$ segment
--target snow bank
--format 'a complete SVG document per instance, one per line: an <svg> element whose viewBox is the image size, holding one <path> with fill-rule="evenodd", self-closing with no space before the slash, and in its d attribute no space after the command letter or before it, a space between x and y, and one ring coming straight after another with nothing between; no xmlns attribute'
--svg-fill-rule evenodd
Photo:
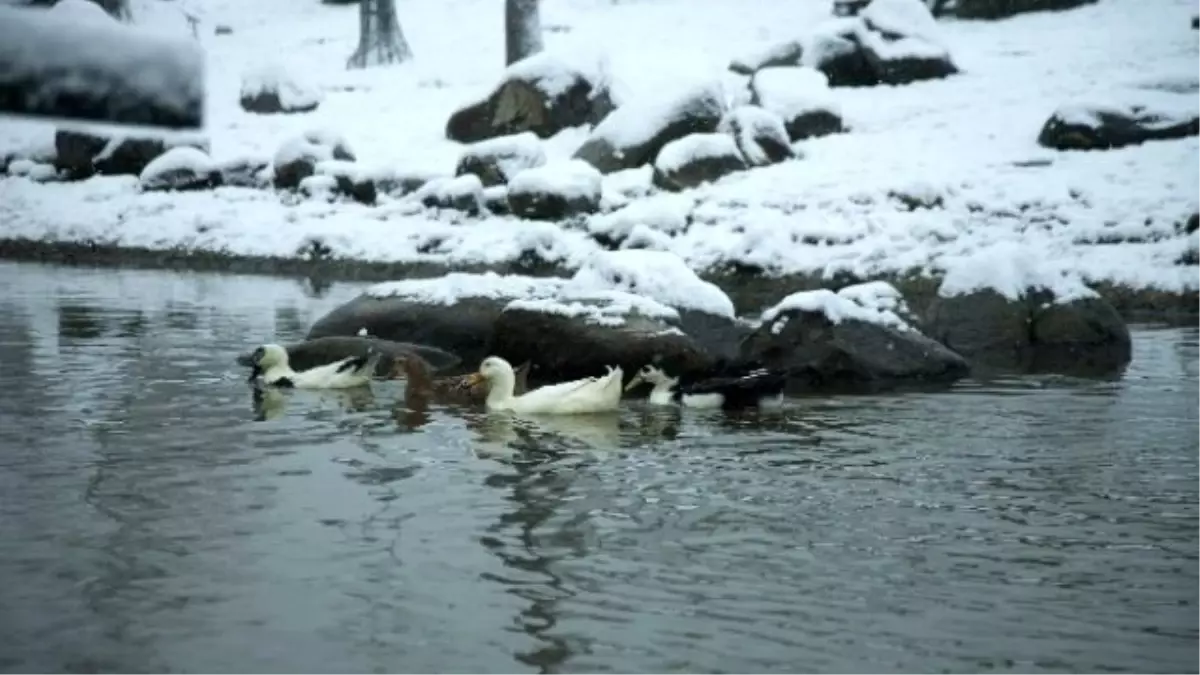
<svg viewBox="0 0 1200 675"><path fill-rule="evenodd" d="M888 283L879 281L845 287L836 293L827 289L822 289L793 293L762 313L760 321L764 324L776 324L771 327L772 332L778 333L788 318L779 316L784 312L793 311L822 313L831 322L835 324L847 319L851 319L888 326L902 330L912 329L899 313L905 310L901 294Z"/></svg>
<svg viewBox="0 0 1200 675"><path fill-rule="evenodd" d="M266 63L245 72L242 77L240 92L240 97L246 99L258 96L274 94L278 97L280 104L285 111L309 109L318 106L324 98L321 90L297 76L278 63Z"/></svg>
<svg viewBox="0 0 1200 675"><path fill-rule="evenodd" d="M824 110L840 115L841 109L829 84L827 76L814 68L806 67L773 67L760 70L753 77L752 86L758 99L759 105L787 119L818 110Z"/></svg>
<svg viewBox="0 0 1200 675"><path fill-rule="evenodd" d="M942 39L939 27L924 0L871 0L870 4L857 15L868 22L873 28L888 34L920 39L935 45L942 46Z"/></svg>
<svg viewBox="0 0 1200 675"><path fill-rule="evenodd" d="M593 138L603 139L616 148L626 148L646 144L669 123L678 118L697 101L706 99L724 101L724 91L719 80L702 80L676 85L673 89L637 98L625 103L609 114L597 125L592 134Z"/></svg>
<svg viewBox="0 0 1200 675"><path fill-rule="evenodd" d="M509 194L555 194L569 199L576 198L599 199L602 186L602 177L599 171L584 161L575 159L549 163L519 172L509 183Z"/></svg>
<svg viewBox="0 0 1200 675"><path fill-rule="evenodd" d="M482 274L452 273L439 277L378 283L366 289L365 294L379 298L398 297L413 303L437 305L453 305L465 299L510 300L514 299L531 300L550 298L562 288L564 280L552 278L539 278L517 275L503 275L490 272Z"/></svg>
<svg viewBox="0 0 1200 675"><path fill-rule="evenodd" d="M1050 292L1058 304L1099 295L1088 287L1079 274L1067 268L1055 257L1018 242L1001 242L978 250L953 260L946 265L945 274L937 293L945 298L984 290L993 290L1013 301L1021 299L1031 290L1042 290Z"/></svg>
<svg viewBox="0 0 1200 675"><path fill-rule="evenodd" d="M589 323L606 326L623 326L636 316L673 323L679 320L679 312L652 299L642 296L615 290L584 292L566 292L554 298L524 299L516 300L506 305L505 310L516 310L554 314L581 319Z"/></svg>
<svg viewBox="0 0 1200 675"><path fill-rule="evenodd" d="M695 133L670 142L661 149L655 161L655 168L665 173L674 172L685 166L704 159L737 156L742 156L733 137L725 133Z"/></svg>
<svg viewBox="0 0 1200 675"><path fill-rule="evenodd" d="M585 292L596 290L618 290L650 298L664 305L683 310L693 310L731 318L735 315L733 302L719 287L698 277L683 260L673 253L647 250L623 250L595 254L589 258L567 284L566 289Z"/></svg>

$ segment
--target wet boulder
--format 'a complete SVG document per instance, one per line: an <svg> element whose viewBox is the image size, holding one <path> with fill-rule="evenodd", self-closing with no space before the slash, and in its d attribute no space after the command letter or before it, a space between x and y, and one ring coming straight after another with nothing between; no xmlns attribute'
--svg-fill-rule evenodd
<svg viewBox="0 0 1200 675"><path fill-rule="evenodd" d="M536 300L553 296L564 282L560 279L542 279L513 275L451 273L440 277L381 283L367 289L363 294L336 308L314 323L307 336L309 340L331 336L355 336L364 328L369 336L392 341L416 343L444 350L461 357L464 368L473 369L490 353L494 324L506 305L514 299Z"/></svg>
<svg viewBox="0 0 1200 675"><path fill-rule="evenodd" d="M457 163L455 175L473 174L479 177L484 187L489 187L507 184L511 178L521 171L537 167L546 163L546 157L537 134L525 132L520 134L498 137L472 144L465 148Z"/></svg>
<svg viewBox="0 0 1200 675"><path fill-rule="evenodd" d="M795 141L841 132L845 130L840 106L834 97L829 85L827 76L815 69L804 67L772 67L757 71L751 82L751 103L776 114L781 118L789 139Z"/></svg>
<svg viewBox="0 0 1200 675"><path fill-rule="evenodd" d="M1190 95L1143 92L1134 97L1127 95L1108 101L1081 101L1059 107L1044 124L1038 136L1038 144L1057 150L1092 150L1118 148L1154 140L1174 139L1197 135L1200 131L1200 118L1195 107L1195 97Z"/></svg>
<svg viewBox="0 0 1200 675"><path fill-rule="evenodd" d="M619 291L574 292L565 290L555 297L530 300L515 300L506 306L496 321L492 352L513 363L531 362L530 377L536 381L557 382L604 375L608 366L621 366L628 379L645 364L655 363L673 373L702 369L713 362L709 354L678 328L678 312L647 298Z"/></svg>
<svg viewBox="0 0 1200 675"><path fill-rule="evenodd" d="M55 165L68 180L82 180L96 174L105 175L139 175L151 161L164 153L171 147L193 147L207 152L208 140L197 136L179 136L168 141L161 138L139 138L58 128L55 135L56 154Z"/></svg>
<svg viewBox="0 0 1200 675"><path fill-rule="evenodd" d="M567 128L597 124L614 108L607 80L599 65L576 63L549 52L542 51L512 64L507 68L499 85L485 98L459 109L452 114L446 125L446 138L463 143L473 143L491 138L531 132L540 138L548 138Z"/></svg>
<svg viewBox="0 0 1200 675"><path fill-rule="evenodd" d="M887 282L877 281L846 287L836 292L826 289L799 292L788 296L762 314L760 326L743 341L740 347L740 358L760 361L769 367L789 370L792 389L808 391L872 389L908 384L952 382L965 376L970 370L964 358L918 331L908 319L907 309L898 291Z"/></svg>
<svg viewBox="0 0 1200 675"><path fill-rule="evenodd" d="M302 180L315 174L317 164L328 160L356 161L355 155L344 138L334 132L322 129L312 129L283 143L277 151L273 159L275 188L289 190L298 188Z"/></svg>
<svg viewBox="0 0 1200 675"><path fill-rule="evenodd" d="M454 178L443 178L430 181L414 193L413 197L427 208L454 210L459 211L469 216L476 216L484 212L485 204L482 183L478 176L470 173Z"/></svg>
<svg viewBox="0 0 1200 675"><path fill-rule="evenodd" d="M321 91L278 64L266 64L250 70L243 74L239 99L240 106L247 112L258 114L293 113L304 113L317 109L323 97Z"/></svg>
<svg viewBox="0 0 1200 675"><path fill-rule="evenodd" d="M700 133L689 135L671 142L664 146L655 160L653 178L654 185L664 190L681 191L716 181L730 174L747 169L749 165L739 149L733 136L723 133Z"/></svg>
<svg viewBox="0 0 1200 675"><path fill-rule="evenodd" d="M329 336L283 345L289 356L289 364L294 370L301 371L335 362L345 358L365 356L371 350L381 352L381 358L375 371L376 377L389 377L397 372L395 357L416 353L436 371L448 371L459 367L462 362L460 357L443 349L415 343L390 341L367 336L350 336ZM238 355L236 360L239 365L249 368L253 367L253 351Z"/></svg>
<svg viewBox="0 0 1200 675"><path fill-rule="evenodd" d="M144 191L185 191L211 189L221 184L221 174L216 168L211 158L204 152L195 148L185 147L173 148L151 161L141 173L139 177L139 187Z"/></svg>
<svg viewBox="0 0 1200 675"><path fill-rule="evenodd" d="M601 175L594 167L579 160L566 160L554 162L520 172L509 183L506 200L511 213L519 217L534 220L560 220L582 214L596 213L599 209L601 197Z"/></svg>
<svg viewBox="0 0 1200 675"><path fill-rule="evenodd" d="M573 156L587 162L605 174L650 164L668 143L694 133L710 133L716 130L725 111L724 94L717 82L635 100L624 104L605 118Z"/></svg>
<svg viewBox="0 0 1200 675"><path fill-rule="evenodd" d="M730 110L722 120L718 127L719 132L728 134L733 138L737 148L750 166L765 166L791 159L796 156L790 145L791 139L781 117L774 113L761 107L752 105L743 105Z"/></svg>

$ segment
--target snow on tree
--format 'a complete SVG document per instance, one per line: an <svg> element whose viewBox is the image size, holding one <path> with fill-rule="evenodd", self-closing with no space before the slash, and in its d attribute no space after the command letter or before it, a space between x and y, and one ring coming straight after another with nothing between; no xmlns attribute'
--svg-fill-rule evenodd
<svg viewBox="0 0 1200 675"><path fill-rule="evenodd" d="M543 50L539 10L539 0L505 0L506 66Z"/></svg>
<svg viewBox="0 0 1200 675"><path fill-rule="evenodd" d="M347 62L347 68L356 69L400 63L410 59L412 52L404 36L396 16L394 0L360 0L360 39L358 47Z"/></svg>

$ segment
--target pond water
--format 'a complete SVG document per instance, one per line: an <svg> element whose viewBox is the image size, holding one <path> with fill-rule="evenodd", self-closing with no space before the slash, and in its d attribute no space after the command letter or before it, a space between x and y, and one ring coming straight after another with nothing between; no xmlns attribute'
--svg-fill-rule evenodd
<svg viewBox="0 0 1200 675"><path fill-rule="evenodd" d="M396 405L404 384L390 381L358 395L295 392L255 402L233 357L258 342L299 338L315 317L357 292L351 284L318 289L294 280L0 264L0 667L8 671L402 672L1197 671L1197 329L1136 329L1134 362L1121 378L1094 381L1042 376L960 384L947 392L796 399L780 412L734 416L653 411L632 403L618 416L530 423L470 410L438 409L419 415Z"/></svg>

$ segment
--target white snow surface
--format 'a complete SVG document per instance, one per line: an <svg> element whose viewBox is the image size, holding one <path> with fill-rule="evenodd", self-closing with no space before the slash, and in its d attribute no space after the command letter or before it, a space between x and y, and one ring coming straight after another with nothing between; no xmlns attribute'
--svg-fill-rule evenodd
<svg viewBox="0 0 1200 675"><path fill-rule="evenodd" d="M164 179L167 175L183 171L187 171L197 176L208 174L215 168L210 157L202 151L192 147L181 146L169 149L146 165L139 177L139 182L143 185L148 185L156 183Z"/></svg>
<svg viewBox="0 0 1200 675"><path fill-rule="evenodd" d="M1047 255L1032 251L1014 242L1005 242L985 247L955 260L948 268L937 293L944 297L963 295L982 290L993 290L1011 300L1018 300L1031 290L1049 291L1058 304L1099 295L1089 288L1078 273Z"/></svg>
<svg viewBox="0 0 1200 675"><path fill-rule="evenodd" d="M875 281L846 287L837 292L825 289L796 292L787 296L778 303L764 311L761 316L761 324L785 323L787 318L780 315L788 311L815 312L823 313L829 321L836 324L848 318L888 326L902 330L911 330L911 326L900 316L904 309L903 301L898 290L886 282ZM775 325L770 329L777 333L783 326Z"/></svg>
<svg viewBox="0 0 1200 675"><path fill-rule="evenodd" d="M512 64L505 70L503 80L516 79L536 83L537 87L551 99L560 96L581 80L589 82L593 85L593 91L608 85L607 65L602 54L584 51L568 52L551 52L543 50Z"/></svg>
<svg viewBox="0 0 1200 675"><path fill-rule="evenodd" d="M829 87L827 75L813 68L804 66L798 67L767 67L755 73L751 85L758 96L761 107L773 112L788 120L803 114L819 110L826 110L840 115L841 110L834 91Z"/></svg>
<svg viewBox="0 0 1200 675"><path fill-rule="evenodd" d="M735 316L733 302L719 287L698 277L681 258L670 252L646 250L621 250L596 254L587 260L566 285L567 289L582 292L597 290L618 290L650 298L662 304L681 310L693 310L730 318Z"/></svg>
<svg viewBox="0 0 1200 675"><path fill-rule="evenodd" d="M911 271L940 274L999 244L1041 257L1090 284L1103 281L1172 292L1200 288L1197 268L1173 264L1192 244L1175 226L1200 208L1200 140L1194 137L1097 152L1057 153L1037 146L1037 133L1058 105L1108 99L1120 91L1159 99L1164 81L1188 85L1178 103L1195 113L1199 45L1185 21L1196 11L1191 0L1107 0L1066 12L1029 13L998 22L940 22L940 39L964 71L954 77L902 86L833 89L853 132L804 141L805 159L744 171L733 179L688 190L687 203L650 189L647 167L603 177L604 205L678 214L682 227L630 222L630 238L679 256L695 272L736 264L761 267L767 274L854 275L866 278ZM492 91L504 76L503 3L481 0L426 3L400 17L416 58L393 68L347 71L343 64L358 42L357 8L287 0L206 0L204 21L229 25L234 33L216 37L202 26L212 158L220 164L236 156L271 157L283 142L311 126L343 133L365 165L392 168L395 174L451 175L463 147L444 138L450 112ZM38 183L21 177L0 177L0 231L7 237L227 252L240 255L291 256L305 242L320 238L338 256L378 262L480 265L508 263L531 251L575 270L602 250L587 229L605 225L608 212L590 216L582 229L491 215L478 220L420 207L415 197L380 197L379 205L283 200L272 191L228 187L180 194L140 193L135 178L98 176L83 182ZM544 24L570 27L544 35L549 54L589 47L604 55L623 110L652 110L680 80L708 81L734 99L747 79L726 72L730 57L793 39L809 25L831 33L827 3L759 0L696 9L694 0L638 1L566 0L541 6ZM284 116L248 114L237 103L242 71L280 56L327 94L316 112ZM0 154L31 159L53 145L53 123L0 118ZM889 195L919 185L942 200L941 208L909 210ZM548 165L569 159L582 134L566 132L544 142ZM134 19L147 15L161 0L134 0ZM623 133L636 138L641 116L631 114ZM1123 237L1132 242L1101 245L1092 242Z"/></svg>
<svg viewBox="0 0 1200 675"><path fill-rule="evenodd" d="M517 299L531 300L553 297L563 286L565 280L553 278L540 278L518 275L502 275L490 272L480 274L462 273L451 273L436 277L378 283L365 290L365 294L379 298L398 297L413 303L435 305L452 305L464 299L512 300Z"/></svg>
<svg viewBox="0 0 1200 675"><path fill-rule="evenodd" d="M941 45L940 29L924 0L871 0L870 4L857 15L879 30L911 38L917 38L936 45Z"/></svg>
<svg viewBox="0 0 1200 675"><path fill-rule="evenodd" d="M641 97L631 98L608 115L598 124L593 132L593 137L605 139L615 148L627 148L637 146L647 142L665 126L681 114L694 99L713 98L721 102L726 97L720 81L714 77L698 78L685 76L683 80L669 85L661 91L647 92Z"/></svg>
<svg viewBox="0 0 1200 675"><path fill-rule="evenodd" d="M661 149L655 161L655 167L664 172L673 172L693 162L709 158L730 157L740 157L741 153L733 137L726 133L694 133L670 142Z"/></svg>
<svg viewBox="0 0 1200 675"><path fill-rule="evenodd" d="M546 156L539 138L532 131L518 134L494 138L472 144L464 149L462 158L486 158L493 159L503 174L510 179L523 170L540 166L546 164Z"/></svg>
<svg viewBox="0 0 1200 675"><path fill-rule="evenodd" d="M515 300L506 305L505 310L520 310L533 312L557 314L574 318L580 318L586 322L599 325L616 327L626 325L635 316L639 315L647 319L675 322L680 319L677 311L647 297L615 290L605 290L582 292L565 289L563 293L551 298L521 299Z"/></svg>
<svg viewBox="0 0 1200 675"><path fill-rule="evenodd" d="M251 97L263 94L273 93L277 95L284 110L294 110L319 105L323 98L323 92L277 62L268 62L251 68L243 74L240 89L240 97Z"/></svg>
<svg viewBox="0 0 1200 675"><path fill-rule="evenodd" d="M569 159L554 162L521 171L509 181L509 194L527 194L534 193L559 195L566 198L582 198L595 199L600 197L602 186L601 174L589 164L581 160Z"/></svg>

